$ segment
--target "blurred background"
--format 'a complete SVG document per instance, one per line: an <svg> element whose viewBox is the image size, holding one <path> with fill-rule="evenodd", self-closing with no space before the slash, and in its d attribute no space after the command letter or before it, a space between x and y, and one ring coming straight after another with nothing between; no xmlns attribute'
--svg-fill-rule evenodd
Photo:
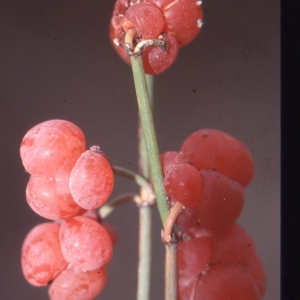
<svg viewBox="0 0 300 300"><path fill-rule="evenodd" d="M19 157L19 148L22 137L33 126L43 121L57 118L66 119L75 123L85 132L88 146L99 145L113 164L137 171L137 108L131 70L114 52L108 37L108 26L115 1L74 1L0 0L0 133L2 140L0 146L1 155L0 182L1 219L0 234L0 294L2 299L47 299L47 288L36 288L29 285L23 277L20 266L20 249L24 238L31 228L46 220L36 215L26 204L25 189L28 179ZM280 144L280 90L279 43L280 39L279 0L227 1L210 1L203 2L204 25L197 39L189 45L181 49L177 60L171 68L155 78L154 113L160 151L179 150L181 143L191 133L201 128L215 128L226 132L241 140L251 150L256 166L255 179L246 190L246 203L239 221L255 239L258 253L265 264L268 285L264 300L278 300L280 289L279 279L280 275L280 184L279 162ZM137 245L137 210L134 204L128 204L111 214L108 219L117 229L119 236L113 259L108 267L109 277L105 289L97 299L135 299L136 289ZM161 222L154 207L152 299L163 299L164 249L160 239ZM113 195L137 191L137 187L128 180L117 178Z"/></svg>

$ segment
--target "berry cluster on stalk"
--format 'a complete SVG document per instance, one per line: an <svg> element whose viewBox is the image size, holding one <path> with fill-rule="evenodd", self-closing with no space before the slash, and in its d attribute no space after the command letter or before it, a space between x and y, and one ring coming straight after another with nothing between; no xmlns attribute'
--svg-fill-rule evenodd
<svg viewBox="0 0 300 300"><path fill-rule="evenodd" d="M93 146L87 151L84 133L71 122L63 120L49 120L35 126L26 133L22 141L20 149L21 159L26 171L31 175L26 190L26 198L29 205L38 215L53 221L40 224L34 227L26 236L22 246L21 255L21 263L24 276L29 283L35 286L44 286L49 284L49 297L53 300L69 299L76 300L86 300L95 298L104 288L107 276L106 265L111 259L113 252L113 246L116 240L116 233L111 225L100 220L95 210L107 201L113 189L114 178L112 169L108 161L98 146Z"/></svg>
<svg viewBox="0 0 300 300"><path fill-rule="evenodd" d="M216 300L237 300L241 299L258 300L262 298L264 294L266 281L263 265L255 251L255 243L242 226L235 223L242 211L244 202L244 188L251 182L254 172L254 164L250 152L240 141L221 131L212 129L202 129L191 134L183 143L179 152L171 151L161 154L161 160L164 177L164 186L169 198L169 203L171 210L170 219L183 229L179 238L177 253L178 281L178 300L201 300L205 299ZM171 242L170 228L165 228L164 238L166 242Z"/></svg>
<svg viewBox="0 0 300 300"><path fill-rule="evenodd" d="M130 56L142 55L145 72L147 74L158 74L164 71L171 66L176 59L179 49L193 41L199 32L202 25L203 15L201 5L202 1L188 0L117 0L115 4L110 26L110 38L115 49L121 58L130 64Z"/></svg>

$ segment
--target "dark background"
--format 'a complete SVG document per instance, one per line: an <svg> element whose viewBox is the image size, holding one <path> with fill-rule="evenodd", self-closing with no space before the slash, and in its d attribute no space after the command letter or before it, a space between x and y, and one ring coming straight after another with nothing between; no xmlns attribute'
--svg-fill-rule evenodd
<svg viewBox="0 0 300 300"><path fill-rule="evenodd" d="M137 110L131 70L113 51L108 36L108 26L114 5L113 1L74 1L2 0L0 4L0 133L1 138L0 199L1 203L0 250L0 299L47 299L47 288L34 288L24 280L20 266L20 250L23 239L30 229L45 220L35 214L27 205L24 193L28 177L23 168L19 156L19 148L22 137L32 126L49 119L60 118L74 122L84 131L88 145L100 145L113 163L137 171ZM217 128L238 138L251 150L256 166L256 176L246 191L246 204L239 221L255 239L258 253L264 262L268 283L265 300L279 300L279 275L280 213L279 160L280 94L279 43L279 0L227 1L207 1L203 3L204 25L198 38L188 46L181 49L177 61L168 71L155 78L155 98L154 111L160 151L178 150L183 140L192 132L201 128ZM131 300L135 298L137 253L137 210L134 204L128 204L112 214L108 219L118 230L119 236L113 259L109 265L109 276L106 288L98 298ZM152 299L163 299L163 268L164 252L160 237L161 226L155 209L154 227ZM138 190L133 184L124 179L117 178L114 195Z"/></svg>

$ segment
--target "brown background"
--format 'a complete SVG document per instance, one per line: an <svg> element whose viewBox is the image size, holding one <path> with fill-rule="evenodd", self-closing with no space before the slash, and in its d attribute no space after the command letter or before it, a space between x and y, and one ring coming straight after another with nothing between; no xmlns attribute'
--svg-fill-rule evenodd
<svg viewBox="0 0 300 300"><path fill-rule="evenodd" d="M0 199L1 203L0 250L0 297L7 300L24 299L47 299L47 288L32 288L22 277L19 258L22 241L31 228L44 220L33 213L27 205L24 194L28 176L24 171L19 158L19 147L21 139L28 129L40 122L55 118L62 118L74 122L85 132L88 145L99 144L114 164L137 170L137 109L130 68L118 58L111 47L107 32L114 1L74 1L2 0L0 6L0 99L1 103L0 134L1 138ZM279 0L227 1L207 1L203 3L204 17L204 26L200 35L193 43L182 49L176 62L167 72L156 77L154 111L160 151L177 150L186 136L199 128L216 128L232 134L246 144L252 153L256 164L256 175L251 185L247 188L245 208L239 220L246 228L256 241L257 251L264 262L268 279L268 287L264 300L279 300L279 213L279 73ZM109 265L109 278L106 288L98 299L116 299L131 300L135 298L137 231L137 211L132 203L111 214L108 220L116 227L119 233L119 241L112 261ZM159 237L161 226L155 210L152 299L163 299L163 247ZM117 178L114 195L138 189L126 180Z"/></svg>

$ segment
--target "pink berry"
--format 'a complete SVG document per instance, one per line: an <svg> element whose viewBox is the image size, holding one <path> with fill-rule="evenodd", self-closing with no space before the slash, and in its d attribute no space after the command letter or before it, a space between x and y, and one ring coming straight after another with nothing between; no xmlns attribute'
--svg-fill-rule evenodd
<svg viewBox="0 0 300 300"><path fill-rule="evenodd" d="M51 178L36 176L31 176L26 189L26 198L29 205L37 214L45 218L53 220L61 220L69 218L74 216L81 212L83 209L75 203L70 192L69 185L69 177Z"/></svg>
<svg viewBox="0 0 300 300"><path fill-rule="evenodd" d="M105 266L100 269L93 271L82 272L81 270L71 265L69 268L65 270L58 276L55 279L50 286L49 291L49 296L51 300L91 300L98 296L101 292L105 286L107 277L106 267Z"/></svg>
<svg viewBox="0 0 300 300"><path fill-rule="evenodd" d="M112 169L106 158L101 154L94 151L88 150L82 154L77 161L70 175L70 190L74 200L80 207L89 210L98 208L106 202L111 194L114 183L114 178Z"/></svg>
<svg viewBox="0 0 300 300"><path fill-rule="evenodd" d="M66 260L73 265L78 267L83 271L93 271L99 269L110 261L113 251L112 241L108 233L104 227L91 218L82 216L76 216L62 223L60 231L60 237L62 252Z"/></svg>
<svg viewBox="0 0 300 300"><path fill-rule="evenodd" d="M252 180L254 173L254 164L249 150L238 140L226 133L213 129L201 129L191 134L183 143L180 149L192 165L199 170L210 170L217 171L238 182L245 188Z"/></svg>
<svg viewBox="0 0 300 300"><path fill-rule="evenodd" d="M20 149L20 153L23 164L27 172L33 175L40 176L52 177L52 178L64 175L70 173L76 161L86 147L84 135L78 127L69 121L61 120L49 120L36 125L27 132L22 141Z"/></svg>
<svg viewBox="0 0 300 300"><path fill-rule="evenodd" d="M61 250L59 238L59 233L60 225L56 223L43 223L34 227L26 236L22 246L21 255L21 263L24 276L29 283L35 286L45 286L67 267L67 262L64 258Z"/></svg>

